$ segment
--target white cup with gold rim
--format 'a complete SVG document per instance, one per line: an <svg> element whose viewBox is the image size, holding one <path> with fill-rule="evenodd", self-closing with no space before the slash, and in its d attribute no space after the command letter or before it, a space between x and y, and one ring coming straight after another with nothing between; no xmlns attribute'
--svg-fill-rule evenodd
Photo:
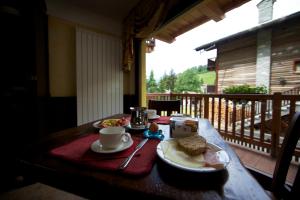
<svg viewBox="0 0 300 200"><path fill-rule="evenodd" d="M107 149L114 149L118 147L123 143L127 143L131 138L131 136L130 134L125 132L125 128L123 127L107 127L99 130L99 134L100 142L102 146L102 148Z"/></svg>

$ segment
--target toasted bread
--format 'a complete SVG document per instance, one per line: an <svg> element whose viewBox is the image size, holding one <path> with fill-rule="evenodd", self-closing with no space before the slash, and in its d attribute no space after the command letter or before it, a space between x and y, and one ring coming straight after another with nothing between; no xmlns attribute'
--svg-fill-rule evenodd
<svg viewBox="0 0 300 200"><path fill-rule="evenodd" d="M205 152L206 150L206 139L199 135L195 135L187 137L177 139L177 143L180 149L182 150L186 153L193 156L196 155L198 155Z"/></svg>

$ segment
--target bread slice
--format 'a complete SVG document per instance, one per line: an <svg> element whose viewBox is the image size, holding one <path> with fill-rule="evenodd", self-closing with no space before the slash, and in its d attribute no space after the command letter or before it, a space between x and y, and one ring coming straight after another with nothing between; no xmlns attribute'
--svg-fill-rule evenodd
<svg viewBox="0 0 300 200"><path fill-rule="evenodd" d="M206 139L203 137L199 135L194 135L189 137L179 138L177 139L177 143L180 149L181 149L186 153L193 156L196 155L198 155L205 152L206 150Z"/></svg>

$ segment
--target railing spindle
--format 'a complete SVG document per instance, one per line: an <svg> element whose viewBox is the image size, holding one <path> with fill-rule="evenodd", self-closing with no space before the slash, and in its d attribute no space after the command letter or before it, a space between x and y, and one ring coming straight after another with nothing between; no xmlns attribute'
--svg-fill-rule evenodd
<svg viewBox="0 0 300 200"><path fill-rule="evenodd" d="M199 100L196 96L195 99L195 106L194 104L195 108L194 106L195 117L199 116L198 115L198 102Z"/></svg>
<svg viewBox="0 0 300 200"><path fill-rule="evenodd" d="M225 106L225 134L228 134L228 99L226 99L225 103L226 101Z"/></svg>
<svg viewBox="0 0 300 200"><path fill-rule="evenodd" d="M189 105L190 108L190 115L193 116L192 107L193 98L192 95L189 99L191 100L189 101L190 107Z"/></svg>
<svg viewBox="0 0 300 200"><path fill-rule="evenodd" d="M181 103L182 103L181 108L181 113L184 113L184 108L183 103L184 99L181 95L180 97Z"/></svg>
<svg viewBox="0 0 300 200"><path fill-rule="evenodd" d="M282 101L281 97L281 93L274 93L273 105L272 120L272 144L271 155L274 157L276 157L279 149L279 135L281 131L281 101Z"/></svg>
<svg viewBox="0 0 300 200"><path fill-rule="evenodd" d="M204 118L209 119L209 96L205 95L204 98Z"/></svg>
<svg viewBox="0 0 300 200"><path fill-rule="evenodd" d="M221 97L219 97L218 104L218 130L220 133L221 123L222 111L221 113L222 104L221 99L222 101Z"/></svg>
<svg viewBox="0 0 300 200"><path fill-rule="evenodd" d="M211 117L213 127L214 125L214 121L215 111L214 113L215 105L215 99L216 98L212 97L212 108Z"/></svg>
<svg viewBox="0 0 300 200"><path fill-rule="evenodd" d="M251 110L250 125L250 138L252 142L254 135L254 130L255 114L255 102L253 99L251 102Z"/></svg>
<svg viewBox="0 0 300 200"><path fill-rule="evenodd" d="M263 100L261 103L261 115L260 130L260 142L262 143L264 142L265 126L266 108L267 104L266 100Z"/></svg>
<svg viewBox="0 0 300 200"><path fill-rule="evenodd" d="M241 119L241 131L240 135L241 133L241 138L244 138L244 129L245 125L244 127L245 119L245 105L246 104L242 103L242 107L241 116L242 114ZM243 142L242 143L243 145Z"/></svg>
<svg viewBox="0 0 300 200"><path fill-rule="evenodd" d="M187 107L188 98L187 95L184 96L185 100L185 113L188 113L187 110L188 105Z"/></svg>
<svg viewBox="0 0 300 200"><path fill-rule="evenodd" d="M232 132L234 137L236 134L236 102L234 99L232 106L233 104L232 113L232 122L231 120L232 124Z"/></svg>
<svg viewBox="0 0 300 200"><path fill-rule="evenodd" d="M296 103L295 99L291 99L290 101L289 116L289 123L291 121L293 116L295 112L296 107Z"/></svg>
<svg viewBox="0 0 300 200"><path fill-rule="evenodd" d="M203 108L203 102L202 104L203 97L201 98L199 104L200 102L199 109L199 116L202 117L203 117L203 111L202 106Z"/></svg>

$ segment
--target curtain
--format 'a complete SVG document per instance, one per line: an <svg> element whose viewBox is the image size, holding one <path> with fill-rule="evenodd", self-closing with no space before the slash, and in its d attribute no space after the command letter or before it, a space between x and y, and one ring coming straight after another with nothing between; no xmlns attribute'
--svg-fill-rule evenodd
<svg viewBox="0 0 300 200"><path fill-rule="evenodd" d="M134 63L134 55L133 42L134 38L145 39L151 36L151 34L157 30L161 26L165 19L169 10L176 1L168 0L141 0L137 5L130 13L124 21L123 24L123 71L127 72L130 71Z"/></svg>

